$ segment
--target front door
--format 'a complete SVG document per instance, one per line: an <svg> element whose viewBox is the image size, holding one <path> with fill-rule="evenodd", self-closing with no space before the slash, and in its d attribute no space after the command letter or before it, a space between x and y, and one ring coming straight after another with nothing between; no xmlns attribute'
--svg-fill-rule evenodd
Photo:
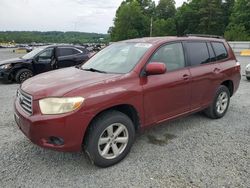
<svg viewBox="0 0 250 188"><path fill-rule="evenodd" d="M156 75L151 75L146 77L143 85L144 95L144 101L145 121L147 125L154 123L160 122L168 119L175 116L189 111L190 107L190 73L188 68L186 68L185 60L183 51L183 47L181 42L177 43L167 44L159 48L154 54L149 63L154 62L161 62L166 64L167 70L166 74Z"/></svg>
<svg viewBox="0 0 250 188"><path fill-rule="evenodd" d="M54 48L48 48L46 49L39 54L35 57L33 66L34 66L35 73L37 74L45 72L52 70L51 62L54 57Z"/></svg>

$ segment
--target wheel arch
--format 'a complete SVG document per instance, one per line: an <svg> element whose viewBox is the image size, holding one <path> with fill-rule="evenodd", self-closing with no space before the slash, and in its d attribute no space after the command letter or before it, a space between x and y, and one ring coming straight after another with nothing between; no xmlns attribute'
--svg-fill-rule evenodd
<svg viewBox="0 0 250 188"><path fill-rule="evenodd" d="M140 128L141 120L139 114L137 110L133 105L129 104L118 104L120 105L115 105L111 107L104 109L97 113L91 120L85 132L83 138L83 142L81 143L84 143L87 135L91 127L91 125L95 119L96 118L103 113L109 111L115 110L125 114L130 118L134 125L135 131L138 131Z"/></svg>
<svg viewBox="0 0 250 188"><path fill-rule="evenodd" d="M232 80L226 80L224 81L220 84L225 86L229 89L230 95L230 97L232 97L234 93L234 85Z"/></svg>

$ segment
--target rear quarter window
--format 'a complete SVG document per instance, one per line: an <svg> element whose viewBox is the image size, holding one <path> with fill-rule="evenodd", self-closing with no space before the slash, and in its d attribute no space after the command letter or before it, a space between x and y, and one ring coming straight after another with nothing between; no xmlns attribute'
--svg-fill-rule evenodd
<svg viewBox="0 0 250 188"><path fill-rule="evenodd" d="M227 58L228 56L227 50L226 49L223 43L219 42L212 42L212 46L216 55L216 59L218 60L222 60Z"/></svg>

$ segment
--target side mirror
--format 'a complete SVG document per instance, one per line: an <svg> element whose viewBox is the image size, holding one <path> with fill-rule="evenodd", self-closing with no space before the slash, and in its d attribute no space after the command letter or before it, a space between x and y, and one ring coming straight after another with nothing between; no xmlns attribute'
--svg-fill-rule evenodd
<svg viewBox="0 0 250 188"><path fill-rule="evenodd" d="M163 74L165 73L167 69L166 70L166 65L164 63L156 62L152 62L146 65L146 74L149 75L154 75Z"/></svg>

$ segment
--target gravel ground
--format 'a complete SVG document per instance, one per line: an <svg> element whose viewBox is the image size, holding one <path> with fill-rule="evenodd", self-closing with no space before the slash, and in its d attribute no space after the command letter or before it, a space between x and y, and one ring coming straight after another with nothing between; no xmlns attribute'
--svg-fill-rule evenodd
<svg viewBox="0 0 250 188"><path fill-rule="evenodd" d="M232 98L230 107L228 112L224 118L219 120L211 120L199 113L194 115L167 123L161 125L138 135L130 154L120 163L110 168L102 169L92 166L84 153L64 153L43 149L31 143L21 132L17 127L13 119L13 110L12 105L15 92L18 87L18 84L6 84L0 83L0 99L1 103L0 112L0 183L1 187L250 187L250 102L249 98L250 88L250 84L243 75L241 82L240 87L236 95ZM6 59L17 55L9 52L9 50L0 50L0 59ZM242 68L245 68L247 61L250 62L250 58L238 58L242 63Z"/></svg>

